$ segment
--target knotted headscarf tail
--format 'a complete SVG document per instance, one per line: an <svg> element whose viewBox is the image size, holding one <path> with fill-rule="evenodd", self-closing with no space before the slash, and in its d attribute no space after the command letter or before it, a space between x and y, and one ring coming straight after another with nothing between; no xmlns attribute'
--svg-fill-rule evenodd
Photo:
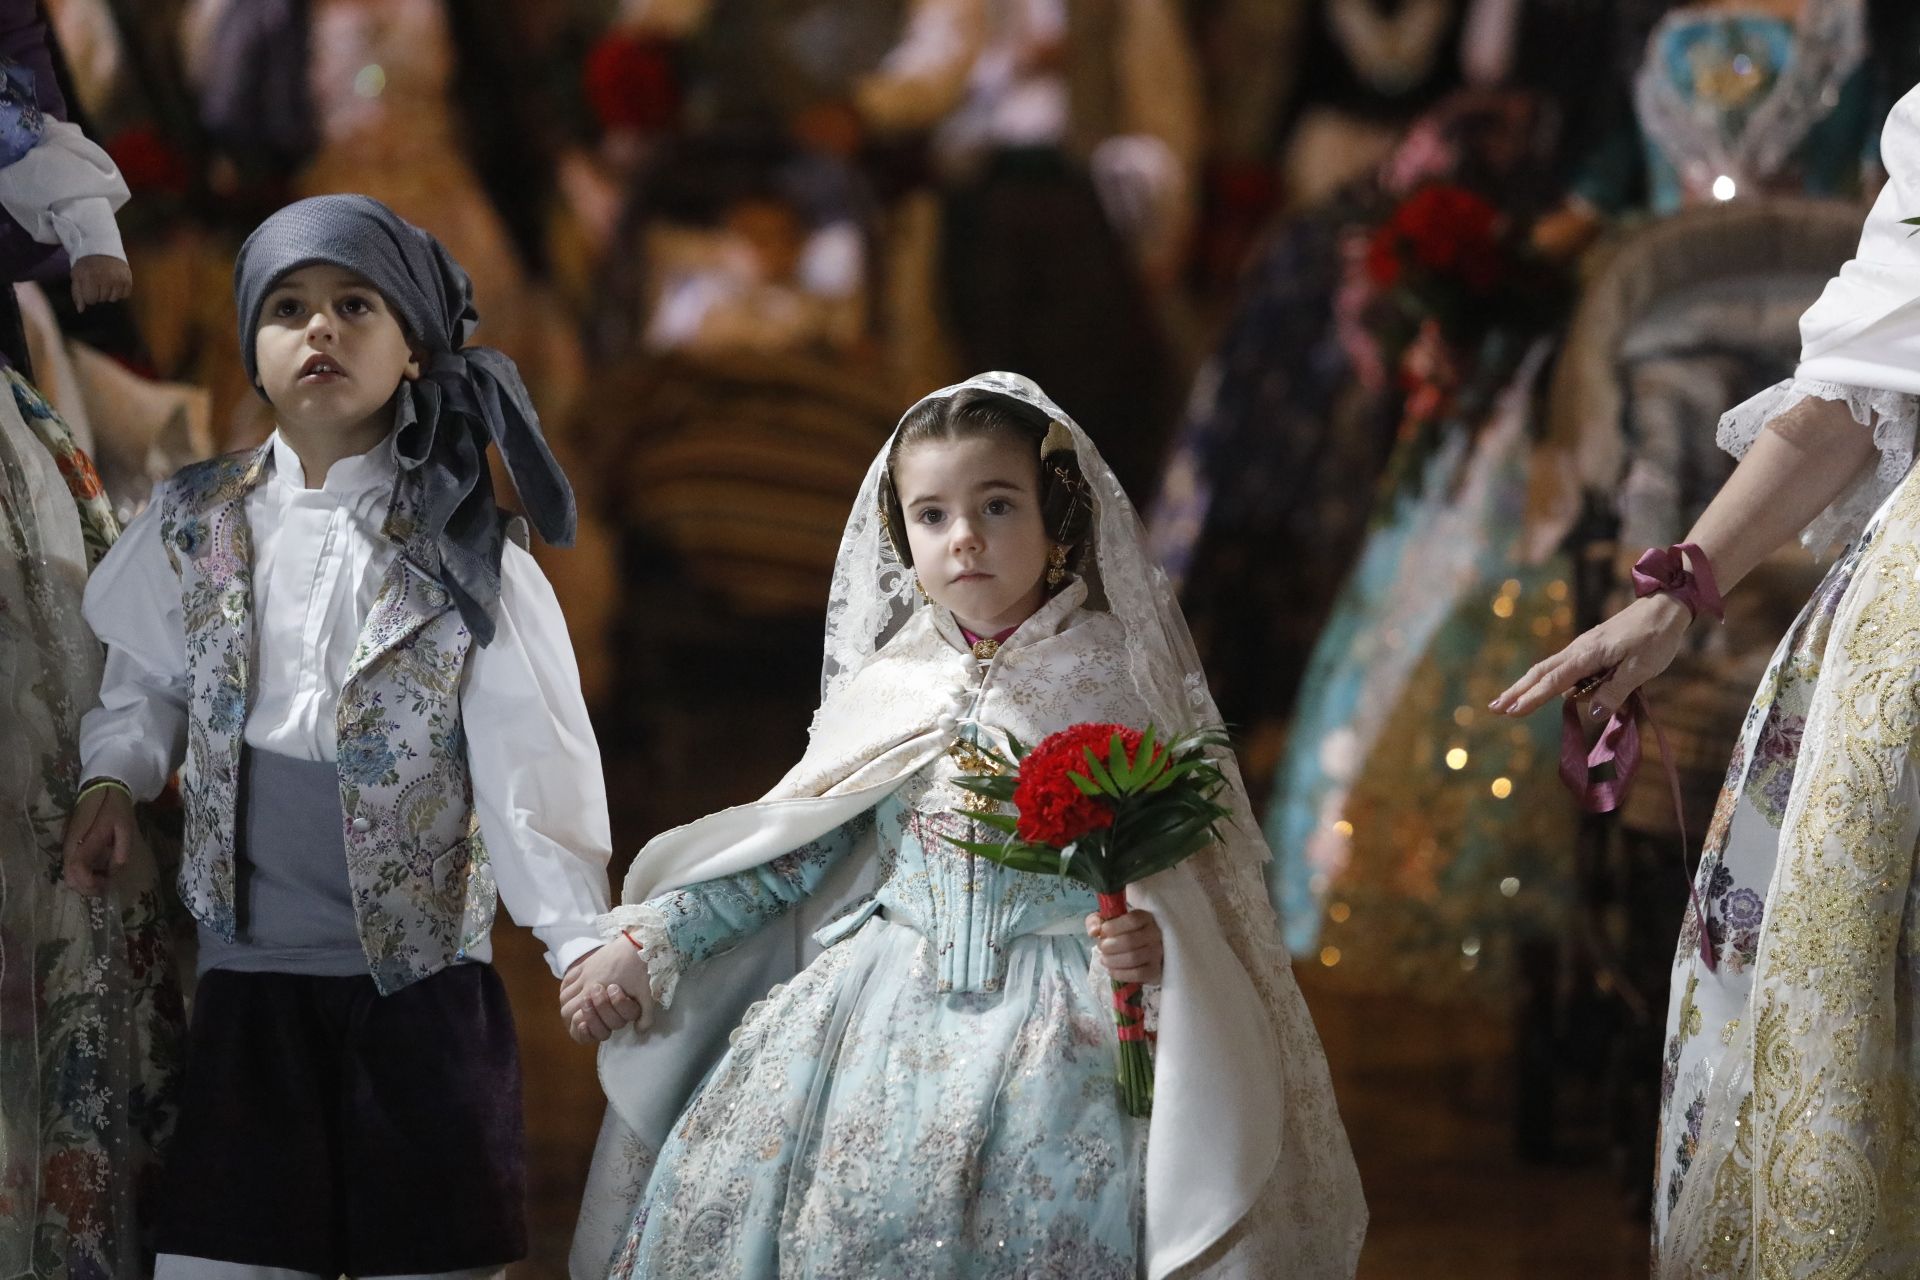
<svg viewBox="0 0 1920 1280"><path fill-rule="evenodd" d="M270 216L248 237L236 259L234 281L242 359L250 379L258 386L253 340L263 302L277 281L300 267L327 264L355 272L381 293L425 355L419 380L402 384L396 408L396 444L402 468L416 472L422 489L421 515L440 554L442 580L469 630L482 645L491 642L505 539L485 454L489 440L498 447L533 527L551 545L572 545L578 517L572 488L544 438L536 412L514 362L496 349L465 345L478 321L468 275L435 237L401 218L381 202L362 195L326 195L296 202Z"/></svg>

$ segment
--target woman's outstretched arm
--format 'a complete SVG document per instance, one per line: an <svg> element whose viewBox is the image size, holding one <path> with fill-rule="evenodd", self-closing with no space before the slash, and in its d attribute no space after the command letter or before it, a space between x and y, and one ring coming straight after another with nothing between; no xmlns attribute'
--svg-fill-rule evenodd
<svg viewBox="0 0 1920 1280"><path fill-rule="evenodd" d="M1769 424L1687 536L1706 554L1723 595L1810 522L1846 489L1876 454L1872 433L1857 423L1845 403L1807 398ZM1692 617L1687 607L1665 594L1639 599L1537 665L1489 705L1496 712L1525 717L1593 675L1614 668L1614 674L1594 693L1594 715L1603 718L1672 662Z"/></svg>

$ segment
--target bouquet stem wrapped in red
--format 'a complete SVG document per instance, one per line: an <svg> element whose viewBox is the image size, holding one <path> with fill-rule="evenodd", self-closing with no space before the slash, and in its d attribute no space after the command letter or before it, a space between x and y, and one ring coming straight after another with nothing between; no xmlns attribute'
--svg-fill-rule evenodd
<svg viewBox="0 0 1920 1280"><path fill-rule="evenodd" d="M1153 1073L1150 1044L1152 1038L1145 1025L1143 985L1139 983L1114 980L1112 984L1112 1010L1118 1043L1117 1067L1118 1083L1124 1105L1130 1115L1144 1116L1150 1113L1153 1087ZM1124 890L1118 894L1097 894L1099 918L1104 921L1122 918L1130 909Z"/></svg>
<svg viewBox="0 0 1920 1280"><path fill-rule="evenodd" d="M976 747L993 772L960 780L961 787L1016 811L964 815L1007 836L1002 842L953 841L959 848L1017 870L1068 877L1095 890L1101 920L1116 919L1128 913L1127 886L1180 863L1215 840L1215 824L1229 813L1214 800L1226 781L1210 750L1227 745L1223 731L1205 730L1171 743L1161 743L1152 725L1141 731L1115 724L1080 724L1047 737L1029 751L1010 738L1011 759ZM1153 1074L1149 1037L1144 1024L1140 983L1113 982L1113 1011L1118 1039L1118 1079L1123 1105L1130 1115L1147 1116L1151 1110Z"/></svg>

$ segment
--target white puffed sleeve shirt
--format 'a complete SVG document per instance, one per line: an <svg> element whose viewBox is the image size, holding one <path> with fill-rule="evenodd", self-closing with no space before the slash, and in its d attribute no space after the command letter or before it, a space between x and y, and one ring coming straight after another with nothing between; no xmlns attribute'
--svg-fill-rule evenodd
<svg viewBox="0 0 1920 1280"><path fill-rule="evenodd" d="M503 903L513 919L540 937L556 976L599 944L593 919L608 909L609 818L601 763L565 621L551 587L528 551L511 542L505 546L494 640L469 651L460 696L476 813ZM254 700L243 738L253 748L315 762L336 757L336 704L363 626L397 548L381 533L399 469L391 436L366 454L336 461L319 487L307 488L299 456L275 432L268 475L244 500L253 535ZM81 733L82 776L119 778L142 800L156 796L185 757L188 670L178 581L160 541L156 503L131 522L88 582L83 615L107 649L100 704L84 717Z"/></svg>

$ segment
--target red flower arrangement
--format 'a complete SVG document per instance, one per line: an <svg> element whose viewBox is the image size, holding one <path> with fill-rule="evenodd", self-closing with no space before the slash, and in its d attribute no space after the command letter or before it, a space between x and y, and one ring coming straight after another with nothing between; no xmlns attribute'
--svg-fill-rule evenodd
<svg viewBox="0 0 1920 1280"><path fill-rule="evenodd" d="M1116 811L1071 783L1074 770L1082 767L1083 754L1107 763L1116 736L1129 764L1133 763L1144 735L1121 725L1087 723L1064 730L1044 740L1023 758L1012 800L1018 812L1016 835L1022 840L1062 849L1087 835L1113 826Z"/></svg>
<svg viewBox="0 0 1920 1280"><path fill-rule="evenodd" d="M1480 422L1535 334L1544 330L1562 312L1560 273L1533 253L1511 220L1489 198L1458 184L1435 182L1414 190L1368 233L1358 280L1367 364L1381 374L1391 373L1404 397L1399 439L1384 485L1381 512L1387 512L1409 486L1420 481L1426 459L1449 421Z"/></svg>
<svg viewBox="0 0 1920 1280"><path fill-rule="evenodd" d="M1476 294L1489 294L1507 273L1504 217L1494 205L1466 188L1448 184L1431 184L1416 191L1373 233L1367 256L1368 277L1383 290L1406 285L1419 288L1453 282Z"/></svg>
<svg viewBox="0 0 1920 1280"><path fill-rule="evenodd" d="M1173 866L1208 846L1228 810L1214 801L1226 780L1210 750L1227 746L1223 731L1207 730L1164 744L1150 725L1143 731L1116 724L1083 723L1053 734L1028 751L1009 736L1010 758L976 746L975 750L993 772L961 779L958 786L1016 811L963 815L1007 837L1001 842L952 840L960 848L1020 871L1064 876L1093 888L1103 921L1127 914L1126 886ZM1142 1014L1140 985L1113 982L1113 1009L1118 1038L1118 1078L1123 1104L1131 1115L1146 1116L1152 1107L1152 1063Z"/></svg>
<svg viewBox="0 0 1920 1280"><path fill-rule="evenodd" d="M153 126L142 124L121 130L106 141L104 147L132 191L174 196L185 195L191 183L192 173L188 159Z"/></svg>
<svg viewBox="0 0 1920 1280"><path fill-rule="evenodd" d="M583 70L583 90L594 116L604 130L633 130L647 135L670 131L677 123L681 98L668 48L663 42L615 30L602 38L588 54Z"/></svg>

